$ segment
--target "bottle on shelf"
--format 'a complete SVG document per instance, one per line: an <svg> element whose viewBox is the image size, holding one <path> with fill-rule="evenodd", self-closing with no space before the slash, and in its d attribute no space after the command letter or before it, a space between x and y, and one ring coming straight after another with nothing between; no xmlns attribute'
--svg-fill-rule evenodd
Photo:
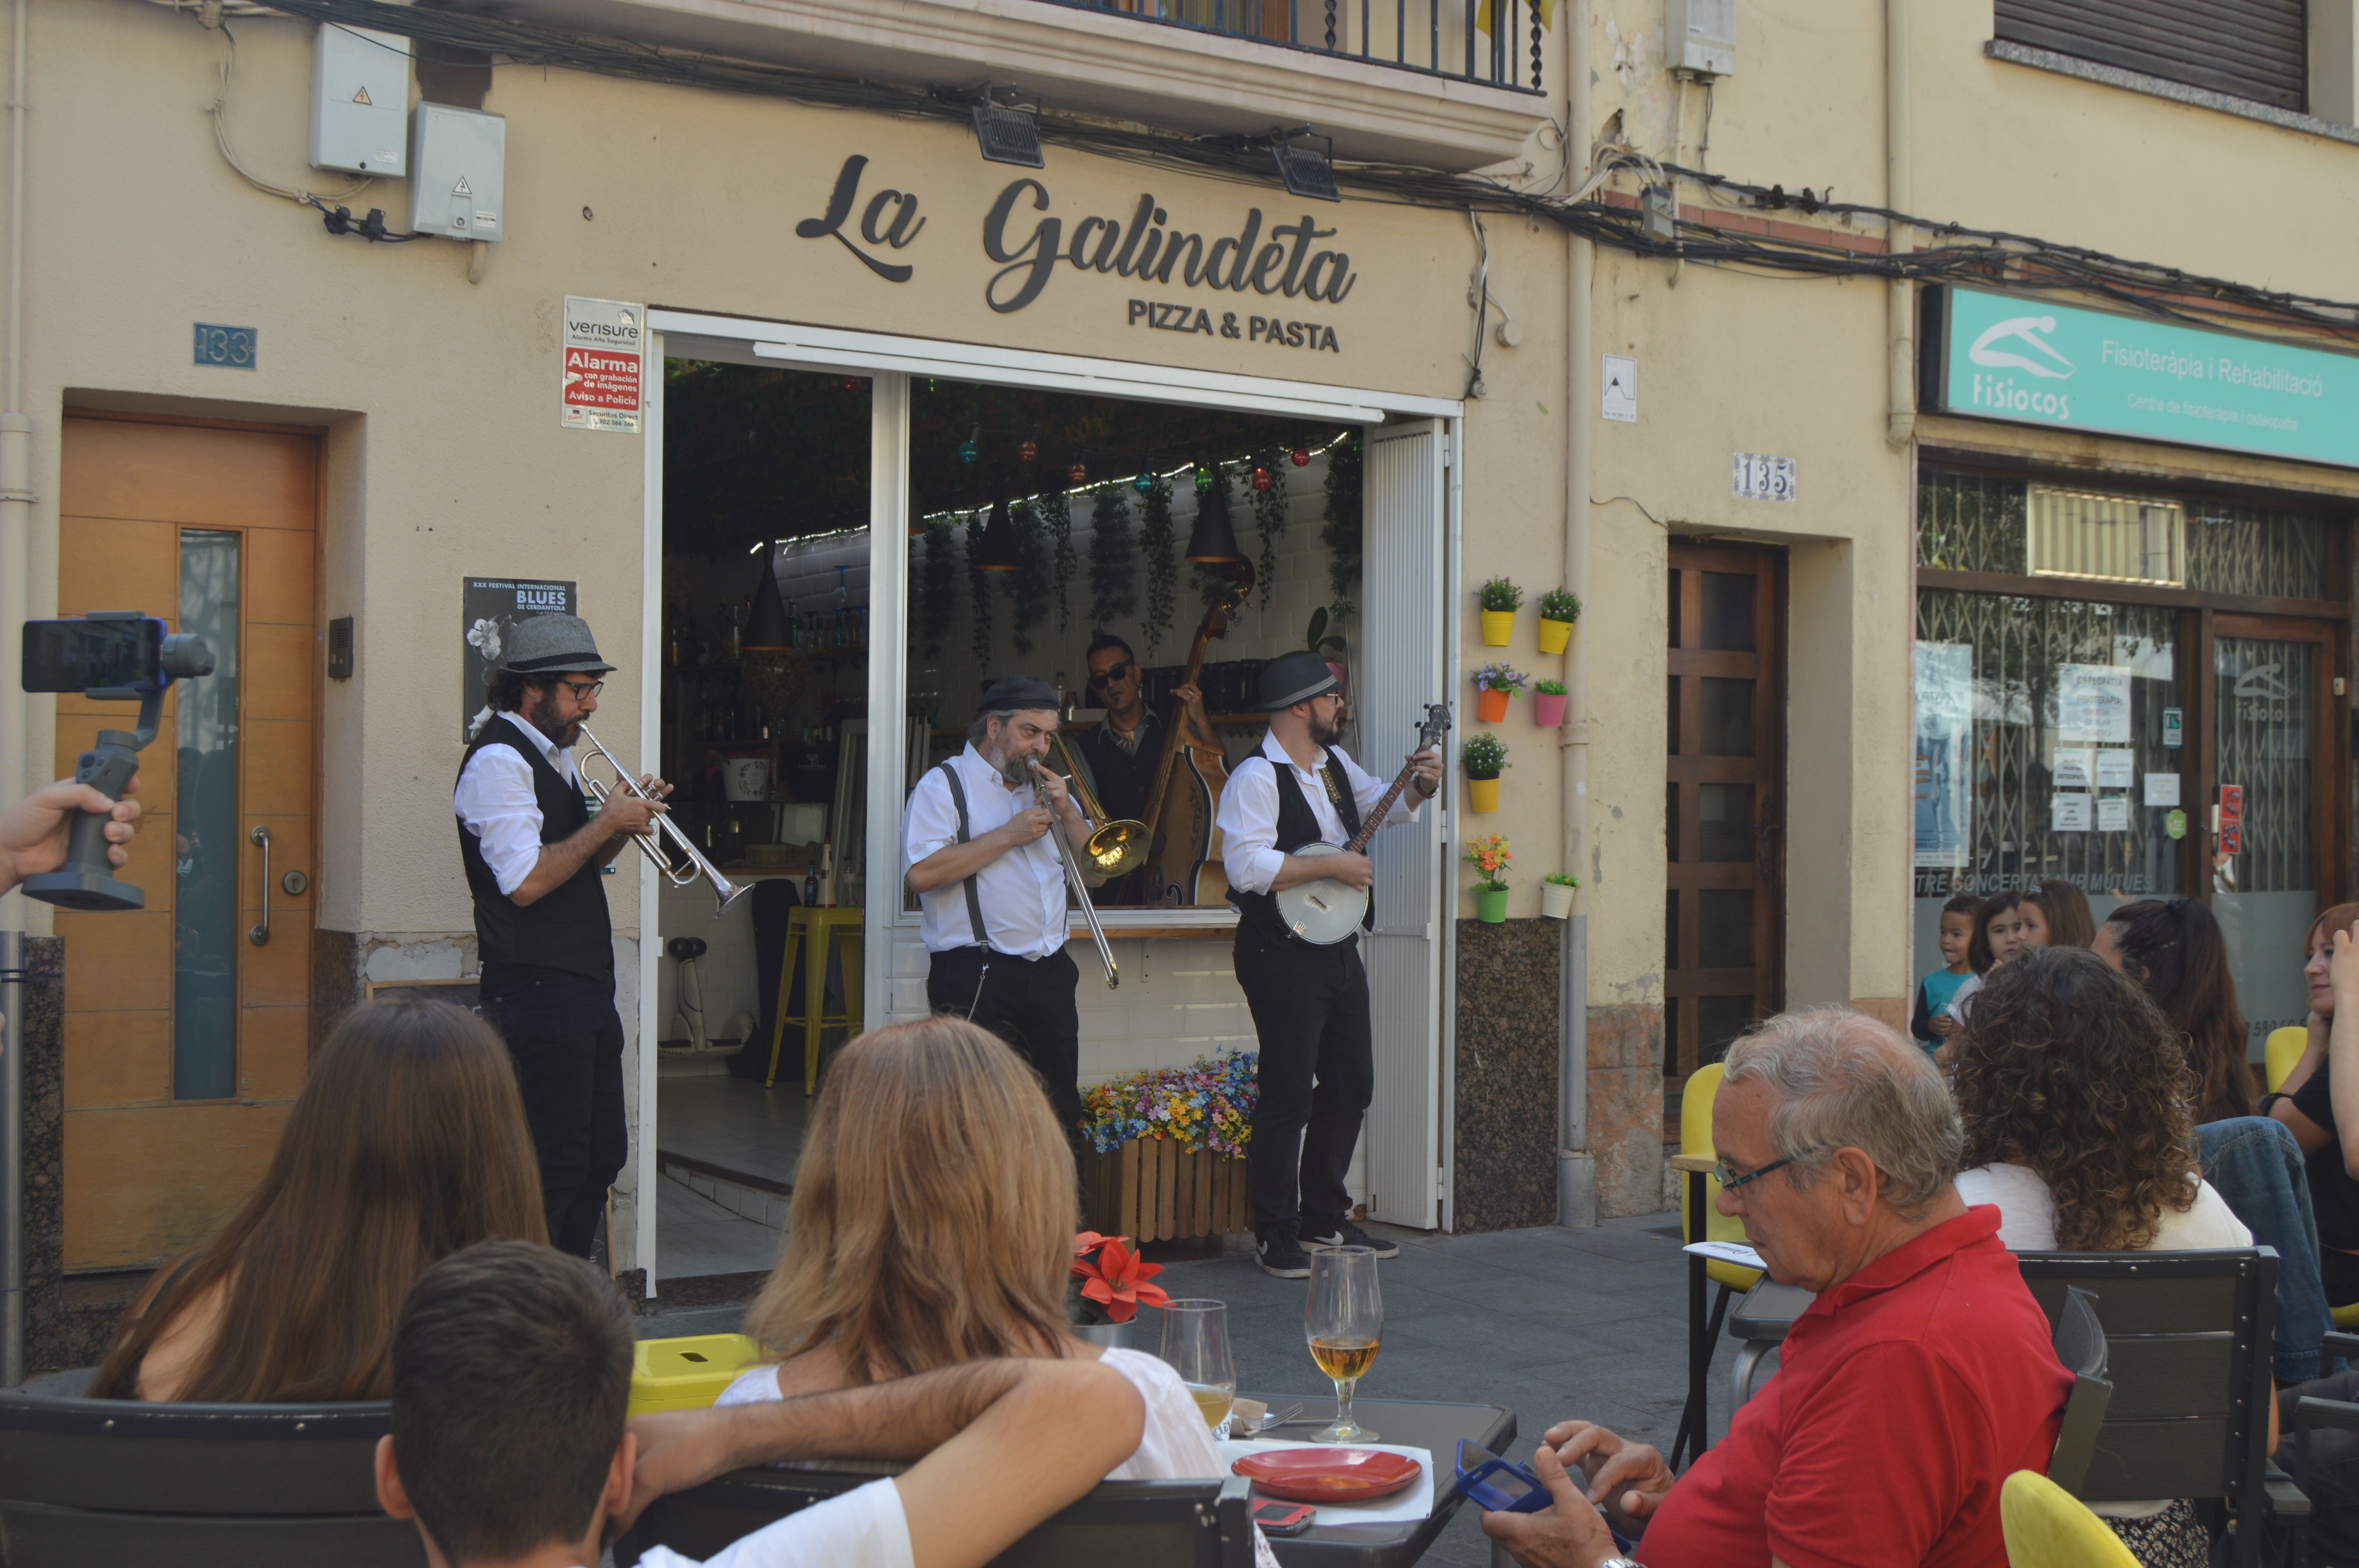
<svg viewBox="0 0 2359 1568"><path fill-rule="evenodd" d="M805 906L814 906L818 903L819 889L819 881L817 862L808 862L802 891Z"/></svg>
<svg viewBox="0 0 2359 1568"><path fill-rule="evenodd" d="M832 838L822 841L821 857L820 863L820 886L827 895L825 902L828 906L832 906L833 858Z"/></svg>

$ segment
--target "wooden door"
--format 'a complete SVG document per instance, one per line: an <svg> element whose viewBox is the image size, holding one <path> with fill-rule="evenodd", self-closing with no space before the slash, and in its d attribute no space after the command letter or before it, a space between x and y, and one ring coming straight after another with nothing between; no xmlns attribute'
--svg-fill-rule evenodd
<svg viewBox="0 0 2359 1568"><path fill-rule="evenodd" d="M213 676L175 685L140 773L143 822L123 877L145 889L142 912L56 914L64 950L64 1267L80 1271L145 1267L190 1244L248 1192L267 1162L307 1065L316 802L316 557L321 442L311 432L92 416L69 416L63 427L59 613L135 609L207 637L219 661ZM129 727L129 706L60 697L56 745L61 771L102 726ZM257 829L270 838L266 885Z"/></svg>
<svg viewBox="0 0 2359 1568"><path fill-rule="evenodd" d="M1763 549L1672 545L1669 557L1665 1056L1667 1116L1676 1118L1677 1092L1696 1067L1720 1059L1738 1033L1781 1006L1783 804L1782 557Z"/></svg>

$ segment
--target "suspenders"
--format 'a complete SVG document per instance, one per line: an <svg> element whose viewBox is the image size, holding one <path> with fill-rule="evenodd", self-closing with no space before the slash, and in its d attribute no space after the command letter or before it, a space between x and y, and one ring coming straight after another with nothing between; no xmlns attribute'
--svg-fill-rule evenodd
<svg viewBox="0 0 2359 1568"><path fill-rule="evenodd" d="M951 762L947 761L939 765L939 770L945 778L955 811L957 824L956 841L962 844L969 842L971 838L969 813L962 782ZM987 935L981 908L975 876L970 875L962 883L974 944L987 946Z"/></svg>

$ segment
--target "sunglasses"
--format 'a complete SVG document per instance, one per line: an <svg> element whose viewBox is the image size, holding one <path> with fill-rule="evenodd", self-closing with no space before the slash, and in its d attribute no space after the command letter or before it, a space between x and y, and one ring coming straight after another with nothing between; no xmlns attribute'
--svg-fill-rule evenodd
<svg viewBox="0 0 2359 1568"><path fill-rule="evenodd" d="M1135 661L1125 661L1103 671L1093 673L1088 678L1087 686L1092 688L1099 688L1114 680L1125 678L1136 672L1138 667Z"/></svg>

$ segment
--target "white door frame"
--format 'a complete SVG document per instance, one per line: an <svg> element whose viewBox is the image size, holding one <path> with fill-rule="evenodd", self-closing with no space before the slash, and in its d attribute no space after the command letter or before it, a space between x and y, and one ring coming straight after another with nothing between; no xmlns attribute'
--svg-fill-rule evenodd
<svg viewBox="0 0 2359 1568"><path fill-rule="evenodd" d="M1442 421L1451 466L1444 527L1451 581L1455 581L1459 498L1455 457L1464 403L1456 400L1144 363L651 308L646 320L642 531L643 595L640 651L640 756L659 755L664 362L667 355L854 373L872 378L870 714L899 714L905 708L909 376L938 376L984 384L1056 388L1087 395L1373 425L1395 416ZM641 857L637 1106L634 1151L637 1190L635 1254L649 1297L657 1296L657 999L659 942L657 874ZM871 1011L882 1009L889 982L890 925L898 910L897 827L905 768L905 727L872 724L867 800L871 833L890 823L895 852L868 854L863 993ZM1435 584L1445 600L1443 655L1450 682L1456 681L1458 608L1447 584ZM1446 1004L1440 1018L1444 1138L1450 1122L1448 1068L1454 1029ZM1444 878L1435 918L1448 930L1452 902Z"/></svg>

